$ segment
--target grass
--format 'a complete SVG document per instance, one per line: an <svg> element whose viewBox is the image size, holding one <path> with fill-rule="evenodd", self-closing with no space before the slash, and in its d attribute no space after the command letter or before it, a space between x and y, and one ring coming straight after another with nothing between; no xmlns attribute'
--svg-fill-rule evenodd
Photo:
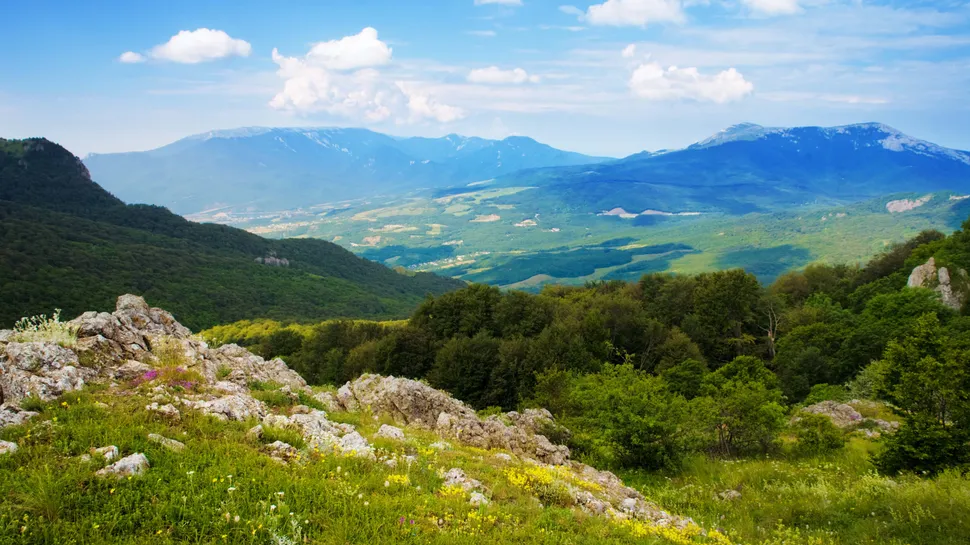
<svg viewBox="0 0 970 545"><path fill-rule="evenodd" d="M876 443L855 437L845 449L831 455L811 458L716 461L705 458L693 458L680 474L667 476L633 472L621 476L666 508L694 518L703 526L726 528L735 541L759 545L792 544L821 545L927 545L964 543L970 532L970 480L956 472L946 473L930 480L911 475L892 478L878 474L869 462L870 456L878 447ZM742 496L736 501L722 501L717 495L726 490L738 490Z"/></svg>
<svg viewBox="0 0 970 545"><path fill-rule="evenodd" d="M41 315L22 318L16 322L11 340L15 342L48 342L57 344L63 347L72 347L76 344L77 336L77 329L60 320L61 309L56 309L50 319L45 315Z"/></svg>
<svg viewBox="0 0 970 545"><path fill-rule="evenodd" d="M29 424L1 430L0 437L20 443L19 451L0 460L0 543L75 544L274 543L450 543L615 544L630 542L631 530L568 508L542 508L528 491L510 486L488 451L461 447L441 452L427 447L439 437L408 429L408 442L373 441L381 455L414 453L416 461L392 469L379 462L307 453L302 462L281 466L260 450L263 442L282 440L301 445L287 430L265 430L261 443L245 435L255 422L222 422L187 410L179 424L172 423L145 411L146 397L103 390L69 394L42 407L42 414ZM90 448L117 444L122 456L143 451L152 465L145 475L124 480L102 479L93 475L106 462L81 458ZM441 471L457 466L489 485L493 501L485 507L471 507L466 498L441 493ZM152 432L184 442L187 450L176 454L146 439ZM372 437L381 423L369 416L360 431ZM644 543L665 543L654 535ZM110 404L102 409L95 402Z"/></svg>
<svg viewBox="0 0 970 545"><path fill-rule="evenodd" d="M659 529L641 523L612 521L581 512L565 489L564 484L596 492L597 486L565 470L536 467L517 460L500 461L494 452L456 444L444 450L430 446L442 438L428 431L405 428L405 442L373 438L381 424L391 422L368 413L331 413L331 420L355 424L377 449L378 461L301 451L299 461L284 466L270 459L263 446L279 439L303 450L303 439L292 430L266 427L258 440L246 433L257 422L222 422L187 409L178 423L145 410L147 393L94 386L51 402L31 404L42 413L26 425L0 429L0 439L16 441L21 449L0 459L0 543L58 544L225 543L250 544L313 543L323 544L380 543L666 544L832 545L837 544L937 545L960 543L970 532L970 481L953 472L929 480L910 476L890 478L876 474L867 460L878 444L854 437L846 449L825 457L721 461L694 457L678 475L632 472L622 476L670 513L692 517L709 534ZM107 462L80 457L92 448L115 444L123 456L143 451L152 465L145 475L121 481L93 476ZM488 505L470 506L467 492L442 486L442 473L456 466L483 483ZM146 439L151 432L186 443L184 452L174 453ZM725 502L716 495L728 489L741 491L741 499ZM257 395L275 392L271 384L263 384ZM395 468L381 462L391 456L399 460Z"/></svg>

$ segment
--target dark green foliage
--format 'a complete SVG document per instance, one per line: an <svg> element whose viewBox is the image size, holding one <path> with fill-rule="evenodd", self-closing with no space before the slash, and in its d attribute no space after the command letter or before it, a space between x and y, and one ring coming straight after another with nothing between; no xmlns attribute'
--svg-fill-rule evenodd
<svg viewBox="0 0 970 545"><path fill-rule="evenodd" d="M825 416L805 413L799 415L798 419L790 426L796 439L795 451L802 455L812 456L828 454L845 446L846 440L842 431L832 423L831 419Z"/></svg>
<svg viewBox="0 0 970 545"><path fill-rule="evenodd" d="M328 242L307 239L271 241L235 228L192 223L159 207L140 205L126 206L90 180L79 160L58 145L37 139L2 148L22 151L0 153L0 277L0 325L11 326L18 318L62 308L66 317L92 309L110 310L117 296L129 292L143 295L150 303L167 309L193 330L245 318L264 317L286 320L316 321L333 317L403 318L427 293L442 293L463 285L459 282L423 273L407 276L355 256ZM254 262L269 255L289 259L290 267L276 267Z"/></svg>
<svg viewBox="0 0 970 545"><path fill-rule="evenodd" d="M438 352L434 365L428 374L428 379L432 386L448 391L459 398L465 400L475 407L486 407L492 405L485 397L492 369L498 361L500 342L484 331L472 337L455 337L446 342Z"/></svg>

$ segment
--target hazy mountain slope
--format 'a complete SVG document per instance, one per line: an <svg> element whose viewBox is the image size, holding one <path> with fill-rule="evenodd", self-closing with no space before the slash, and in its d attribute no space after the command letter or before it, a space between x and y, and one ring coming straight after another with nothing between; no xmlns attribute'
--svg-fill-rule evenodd
<svg viewBox="0 0 970 545"><path fill-rule="evenodd" d="M718 211L737 213L776 209L813 202L852 202L894 193L920 191L962 191L970 187L970 153L945 148L907 136L885 125L868 123L841 127L766 128L750 124L732 127L685 149L660 153L641 153L617 161L580 167L550 168L518 172L498 179L495 184L501 186L542 185L536 199L556 199L569 206L591 210L609 210L618 206L636 214L646 209L670 211Z"/></svg>
<svg viewBox="0 0 970 545"><path fill-rule="evenodd" d="M17 141L0 140L0 237L5 241L0 251L0 323L9 324L22 316L52 311L57 306L72 314L110 301L120 291L139 291L166 303L187 323L197 327L249 317L274 316L284 319L311 320L338 316L387 318L405 316L428 293L441 293L461 286L460 282L428 274L407 276L356 256L334 244L318 240L270 240L228 226L195 224L158 207L141 205L127 206L91 181L79 160L61 147L44 139ZM265 265L255 260L270 257L288 260L286 266Z"/></svg>
<svg viewBox="0 0 970 545"><path fill-rule="evenodd" d="M450 135L442 138L397 138L363 129L250 128L197 134L156 150L118 154L92 155L84 160L95 178L127 202L143 202L167 206L180 213L192 213L224 205L249 205L264 209L297 207L350 198L402 193L421 187L440 187L484 180L525 168L592 163L602 159L558 150L524 137L512 137L499 141Z"/></svg>

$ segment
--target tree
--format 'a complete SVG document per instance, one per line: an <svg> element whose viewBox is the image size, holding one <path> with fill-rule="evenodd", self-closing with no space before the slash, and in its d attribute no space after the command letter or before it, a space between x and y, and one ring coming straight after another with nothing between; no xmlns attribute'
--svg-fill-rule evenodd
<svg viewBox="0 0 970 545"><path fill-rule="evenodd" d="M499 359L499 350L500 342L485 332L481 332L473 337L455 337L446 342L438 352L433 366L428 374L428 379L432 386L445 390L476 408L481 409L489 406L485 394L490 376Z"/></svg>
<svg viewBox="0 0 970 545"><path fill-rule="evenodd" d="M904 421L899 432L888 438L886 451L877 458L877 465L886 472L908 470L935 473L949 467L970 463L970 453L966 447L970 437L970 351L954 343L940 323L936 314L928 313L918 319L910 335L900 340L891 341L886 349L880 370L882 375L876 389L878 394L893 403L904 412Z"/></svg>

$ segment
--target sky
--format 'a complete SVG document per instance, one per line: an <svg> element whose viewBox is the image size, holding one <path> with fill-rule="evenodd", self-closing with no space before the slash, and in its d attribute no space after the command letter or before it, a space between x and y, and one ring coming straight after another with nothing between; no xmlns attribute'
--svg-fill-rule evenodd
<svg viewBox="0 0 970 545"><path fill-rule="evenodd" d="M192 134L246 126L354 126L402 136L439 136L451 133L496 138L522 134L563 149L608 156L685 146L735 123L752 122L768 126L835 125L876 121L948 147L970 149L970 0L909 1L845 0L505 0L201 1L132 2L55 0L2 1L0 49L0 138L48 137L79 155L152 149Z"/></svg>

